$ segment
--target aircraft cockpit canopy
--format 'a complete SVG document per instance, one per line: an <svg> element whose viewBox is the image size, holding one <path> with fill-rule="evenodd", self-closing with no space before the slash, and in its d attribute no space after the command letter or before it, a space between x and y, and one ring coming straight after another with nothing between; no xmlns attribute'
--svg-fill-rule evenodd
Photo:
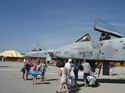
<svg viewBox="0 0 125 93"><path fill-rule="evenodd" d="M94 27L95 32L96 31L101 32L101 35L100 40L106 40L111 38L112 37L113 37L119 38L124 37L120 34L116 32L119 32L114 29L115 27L111 25L107 22L101 19L96 19Z"/></svg>
<svg viewBox="0 0 125 93"><path fill-rule="evenodd" d="M80 42L91 41L91 38L89 33L86 34L74 42Z"/></svg>

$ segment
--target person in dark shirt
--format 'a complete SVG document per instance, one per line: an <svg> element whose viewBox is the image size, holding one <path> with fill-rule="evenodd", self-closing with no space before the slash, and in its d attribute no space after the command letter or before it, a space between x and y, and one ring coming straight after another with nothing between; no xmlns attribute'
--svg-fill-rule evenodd
<svg viewBox="0 0 125 93"><path fill-rule="evenodd" d="M78 76L78 72L80 67L80 63L79 62L75 60L73 66L73 70L75 78L75 86L77 84Z"/></svg>
<svg viewBox="0 0 125 93"><path fill-rule="evenodd" d="M30 69L33 65L30 59L26 59L26 61L23 68L23 78L24 80L28 80L28 76Z"/></svg>

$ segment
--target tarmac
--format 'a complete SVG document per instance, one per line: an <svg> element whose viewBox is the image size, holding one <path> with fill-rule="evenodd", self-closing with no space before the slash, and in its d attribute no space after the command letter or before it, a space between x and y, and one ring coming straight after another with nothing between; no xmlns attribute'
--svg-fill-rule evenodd
<svg viewBox="0 0 125 93"><path fill-rule="evenodd" d="M56 93L57 89L58 91L59 85L60 83L58 73L57 75L57 70L58 68L54 66L48 66L49 69L48 70L45 76L45 80L44 82L40 82L40 80L38 80L38 84L36 85L32 85L32 79L28 80L23 80L22 77L22 73L20 71L23 65L23 63L17 62L0 62L0 93ZM83 72L79 72L79 75L78 86L72 91L69 93L124 93L125 91L125 67L123 68L115 68L115 72L110 74L113 74L109 76L106 76L100 75L99 79L98 77L99 82L99 86L97 87L91 88L93 87L85 87L82 78ZM65 91L61 93L66 93ZM96 73L95 74L96 76Z"/></svg>

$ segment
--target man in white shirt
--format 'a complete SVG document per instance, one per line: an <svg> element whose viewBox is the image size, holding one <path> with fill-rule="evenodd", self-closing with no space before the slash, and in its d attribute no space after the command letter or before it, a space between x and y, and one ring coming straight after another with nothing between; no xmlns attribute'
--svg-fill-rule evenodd
<svg viewBox="0 0 125 93"><path fill-rule="evenodd" d="M72 67L71 65L72 59L69 59L67 63L66 62L65 67L67 70L67 74L70 76L71 71Z"/></svg>
<svg viewBox="0 0 125 93"><path fill-rule="evenodd" d="M71 83L73 82L71 76L72 64L71 66L72 59L69 59L67 63L66 61L65 67L67 74L68 87L69 88L71 88Z"/></svg>
<svg viewBox="0 0 125 93"><path fill-rule="evenodd" d="M86 84L87 78L87 76L90 76L91 71L91 67L89 63L87 62L85 61L87 60L84 60L82 65L83 67L84 77L83 77Z"/></svg>

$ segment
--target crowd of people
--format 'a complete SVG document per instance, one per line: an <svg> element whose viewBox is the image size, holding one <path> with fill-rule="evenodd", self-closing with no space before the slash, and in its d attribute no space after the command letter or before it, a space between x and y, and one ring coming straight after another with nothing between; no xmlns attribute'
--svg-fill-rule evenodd
<svg viewBox="0 0 125 93"><path fill-rule="evenodd" d="M45 73L47 69L47 65L45 61L39 59L34 62L33 63L30 59L26 59L24 62L24 65L21 70L23 73L22 77L24 81L25 80L28 80L28 78L29 80L28 75L32 75L33 79L33 85L36 85L37 83L37 77L40 76L41 78L40 77L41 81L45 81L44 80Z"/></svg>
<svg viewBox="0 0 125 93"><path fill-rule="evenodd" d="M88 86L92 86L96 84L97 82L97 81L96 77L92 75L92 71L91 66L86 60L84 60L81 62L77 62L76 60L72 61L72 59L70 59L66 62L63 61L61 62L57 65L59 69L58 68L58 73L60 77L60 86L57 92L57 93L61 93L63 87L65 89L67 93L69 93L69 91L74 89L77 85L78 75L79 70L83 70L83 77L84 83L86 87ZM71 71L75 72L74 73L74 75L71 74Z"/></svg>
<svg viewBox="0 0 125 93"><path fill-rule="evenodd" d="M76 60L69 59L66 61L63 60L61 61L57 64L58 70L58 74L60 78L60 85L58 91L55 92L60 93L64 87L64 89L65 89L67 93L75 87L77 86L78 76L78 74L79 70L83 70L84 74L83 72L83 78L85 86L89 86L90 85L95 84L96 80L96 78L91 74L92 72L91 65L85 60L80 61L80 62ZM37 61L33 62L30 61L30 59L26 59L24 63L24 65L22 69L20 70L24 73L23 74L22 78L27 81L29 73L31 76L32 74L33 85L37 85L37 79L39 75L40 77L41 82L45 80L44 79L45 73L48 68L47 69L47 65L45 61L41 61L39 58ZM75 72L74 73L72 76L71 71Z"/></svg>

